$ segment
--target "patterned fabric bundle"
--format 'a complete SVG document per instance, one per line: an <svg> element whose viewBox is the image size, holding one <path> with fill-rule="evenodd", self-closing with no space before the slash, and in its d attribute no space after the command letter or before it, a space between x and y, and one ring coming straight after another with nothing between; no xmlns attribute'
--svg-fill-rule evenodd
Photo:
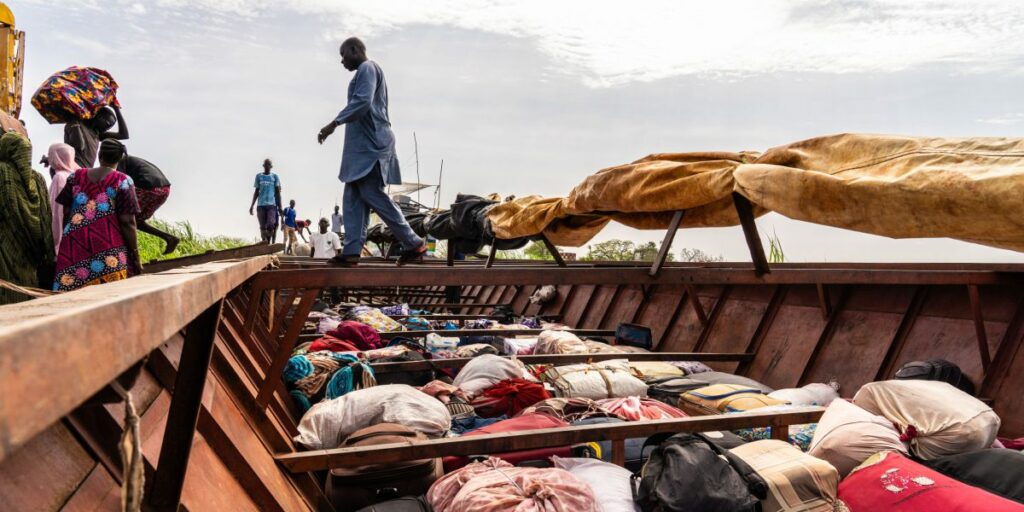
<svg viewBox="0 0 1024 512"><path fill-rule="evenodd" d="M290 393L303 413L315 403L325 398L329 400L342 396L354 390L374 386L376 382L372 368L358 360L354 355L326 352L312 352L306 354L293 356L288 362L283 373L284 381L291 389Z"/></svg>
<svg viewBox="0 0 1024 512"><path fill-rule="evenodd" d="M809 512L832 512L837 504L837 497L840 478L836 469L827 462L808 455L781 441L773 440L763 440L735 447L730 452L750 465L768 484L769 492L766 498L761 501L761 509L765 512L777 512L798 510Z"/></svg>
<svg viewBox="0 0 1024 512"><path fill-rule="evenodd" d="M386 315L391 316L402 315L402 316L411 314L409 305L406 303L401 304L382 307L381 312Z"/></svg>
<svg viewBox="0 0 1024 512"><path fill-rule="evenodd" d="M414 330L432 330L433 328L431 322L422 317L408 317L401 320L400 322L406 330L416 331Z"/></svg>
<svg viewBox="0 0 1024 512"><path fill-rule="evenodd" d="M0 222L0 278L21 286L38 286L37 267L41 264L53 264L55 253L51 231L51 212L46 183L43 177L31 168L32 147L28 139L14 133L6 133L0 139L0 204L5 211L4 222ZM27 300L31 297L0 288L0 305Z"/></svg>
<svg viewBox="0 0 1024 512"><path fill-rule="evenodd" d="M487 389L478 397L471 402L478 415L483 417L514 416L524 409L551 397L542 384L516 378L501 381Z"/></svg>
<svg viewBox="0 0 1024 512"><path fill-rule="evenodd" d="M518 323L530 329L539 329L541 325L541 321L535 317L522 317Z"/></svg>
<svg viewBox="0 0 1024 512"><path fill-rule="evenodd" d="M659 401L647 398L639 398L635 397L605 399L596 401L598 405L626 421L653 420L680 418L687 416L683 411Z"/></svg>
<svg viewBox="0 0 1024 512"><path fill-rule="evenodd" d="M471 510L477 512L598 512L600 508L589 485L567 471L553 468L547 469L513 467L508 463L492 458L482 463L474 463L443 477L433 484L427 494L427 499L435 512L451 512Z"/></svg>
<svg viewBox="0 0 1024 512"><path fill-rule="evenodd" d="M811 424L793 425L789 426L788 435L789 443L795 446L804 452L808 452L818 424ZM772 439L771 434L773 427L755 427L736 430L735 433L743 439L749 441L767 440Z"/></svg>
<svg viewBox="0 0 1024 512"><path fill-rule="evenodd" d="M120 106L116 97L118 85L108 72L97 68L73 66L48 77L34 94L30 102L42 116L51 124L59 124L77 120L90 119L102 108L109 105Z"/></svg>
<svg viewBox="0 0 1024 512"><path fill-rule="evenodd" d="M520 416L534 413L546 415L570 423L589 418L600 417L617 418L616 415L593 400L585 398L552 398L536 403L520 412Z"/></svg>
<svg viewBox="0 0 1024 512"><path fill-rule="evenodd" d="M355 352L359 350L358 347L347 341L341 340L329 335L325 335L310 344L306 351L307 352L318 352L322 351L339 352Z"/></svg>
<svg viewBox="0 0 1024 512"><path fill-rule="evenodd" d="M683 370L685 375L691 375L699 373L711 372L714 370L701 361L675 361L668 363Z"/></svg>
<svg viewBox="0 0 1024 512"><path fill-rule="evenodd" d="M475 320L470 320L465 322L464 328L468 330L485 330L490 329L497 323L493 321L486 319L479 319Z"/></svg>
<svg viewBox="0 0 1024 512"><path fill-rule="evenodd" d="M380 348L385 345L382 341L377 330L364 322L358 321L343 321L333 330L326 335L348 342L360 350L371 350Z"/></svg>
<svg viewBox="0 0 1024 512"><path fill-rule="evenodd" d="M368 325L380 332L396 332L404 330L400 323L384 314L378 309L365 306L358 306L353 308L347 313L346 318L347 319Z"/></svg>

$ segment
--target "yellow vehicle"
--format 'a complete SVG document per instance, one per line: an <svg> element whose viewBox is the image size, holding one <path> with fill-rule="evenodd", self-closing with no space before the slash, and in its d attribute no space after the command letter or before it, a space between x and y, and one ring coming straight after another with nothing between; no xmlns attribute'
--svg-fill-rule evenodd
<svg viewBox="0 0 1024 512"><path fill-rule="evenodd" d="M18 119L20 114L22 95L25 33L16 29L14 16L12 12L4 3L0 1L0 111Z"/></svg>

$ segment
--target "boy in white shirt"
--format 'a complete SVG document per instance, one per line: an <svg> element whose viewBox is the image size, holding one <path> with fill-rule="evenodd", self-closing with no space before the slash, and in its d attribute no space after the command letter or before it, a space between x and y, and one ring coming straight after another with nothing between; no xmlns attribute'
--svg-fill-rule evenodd
<svg viewBox="0 0 1024 512"><path fill-rule="evenodd" d="M329 259L339 254L342 247L339 236L335 233L329 230L330 224L326 218L321 218L319 222L319 232L311 233L310 238L311 252L309 257L320 259Z"/></svg>

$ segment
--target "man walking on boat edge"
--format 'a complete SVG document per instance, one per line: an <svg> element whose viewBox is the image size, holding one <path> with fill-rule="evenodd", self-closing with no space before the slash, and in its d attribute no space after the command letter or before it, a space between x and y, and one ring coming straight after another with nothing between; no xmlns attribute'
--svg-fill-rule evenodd
<svg viewBox="0 0 1024 512"><path fill-rule="evenodd" d="M342 254L331 259L331 263L349 267L356 266L366 238L370 210L375 211L395 235L403 249L398 261L399 265L422 258L428 249L424 240L415 234L399 209L385 192L385 184L401 184L399 165L395 151L395 142L388 113L388 91L383 73L379 65L367 58L365 44L355 37L344 40L340 48L343 67L356 73L348 86L348 104L334 119L320 130L317 139L321 145L339 125L346 124L344 147L339 178L345 185L342 205L345 236Z"/></svg>

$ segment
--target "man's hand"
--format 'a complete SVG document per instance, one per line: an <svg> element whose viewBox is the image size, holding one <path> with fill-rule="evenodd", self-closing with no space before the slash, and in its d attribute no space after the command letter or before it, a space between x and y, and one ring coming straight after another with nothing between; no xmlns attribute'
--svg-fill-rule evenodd
<svg viewBox="0 0 1024 512"><path fill-rule="evenodd" d="M251 216L254 215L254 211L252 205L249 210L249 213Z"/></svg>
<svg viewBox="0 0 1024 512"><path fill-rule="evenodd" d="M320 131L317 137L318 143L321 144L332 134L333 134L337 126L333 121L332 122L324 126Z"/></svg>

